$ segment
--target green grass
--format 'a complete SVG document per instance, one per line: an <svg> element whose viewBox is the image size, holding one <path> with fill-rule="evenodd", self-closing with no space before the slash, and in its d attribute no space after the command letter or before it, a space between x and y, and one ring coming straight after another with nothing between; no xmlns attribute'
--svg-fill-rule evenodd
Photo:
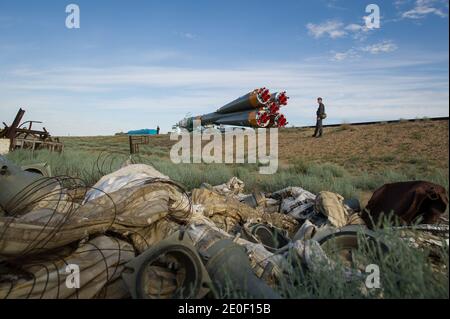
<svg viewBox="0 0 450 319"><path fill-rule="evenodd" d="M448 273L449 253L447 244L443 241L443 246L439 248L435 247L431 250L423 247L419 249L412 246L408 236L400 237L399 231L390 227L399 225L386 219L382 223L385 227L374 229L378 241L371 240L362 233L358 234L358 248L352 250L352 266L344 262L335 247L324 247L324 252L333 265L324 260L314 258L313 267L302 259L294 249L288 249L283 253L286 262L278 265L284 267L279 270L275 280L270 287L283 298L292 299L449 299ZM242 276L244 271L240 274L231 274L225 275L219 289L214 289L211 297L232 299L251 298L256 296L250 291L243 291L241 283L247 279L243 277L237 283L234 276ZM380 287L368 287L369 277L373 270L366 266L378 266ZM422 233L412 226L410 236L414 237ZM344 272L348 274L350 269L354 276L345 276ZM255 291L259 298L259 291Z"/></svg>
<svg viewBox="0 0 450 319"><path fill-rule="evenodd" d="M340 126L335 129L336 132L341 131L346 131L348 130L353 131L354 129L351 124L345 122L340 125Z"/></svg>
<svg viewBox="0 0 450 319"><path fill-rule="evenodd" d="M431 265L430 258L431 252L426 249L417 249L412 247L406 239L401 239L395 231L387 227L375 231L381 236L388 247L388 253L383 253L380 245L374 245L363 236L359 236L359 248L354 255L354 259L358 260L360 265L364 267L361 271L363 276L349 281L342 276L343 266L338 257L335 253L328 251L327 256L338 264L331 272L326 266L318 267L318 271L306 271L297 264L287 271L286 279L278 285L278 289L284 298L327 298L338 299L387 298L398 299L421 298L440 298L445 299L449 298L448 275L448 249L446 245L437 251L438 257L445 267L438 270ZM378 266L380 271L380 288L366 288L365 283L366 276L365 265L374 264Z"/></svg>
<svg viewBox="0 0 450 319"><path fill-rule="evenodd" d="M133 157L133 162L148 164L153 166L162 173L185 186L189 190L198 187L204 182L214 185L221 184L236 176L245 182L247 192L260 191L273 192L289 186L299 186L316 193L323 190L335 192L340 194L347 198L358 198L360 193L373 191L384 184L388 183L412 180L426 180L442 185L448 190L448 171L441 169L422 170L418 163L405 165L403 170L388 170L370 174L364 171L357 174L351 173L341 166L330 163L319 164L296 160L289 166L285 168L279 168L277 173L272 175L259 175L257 164L174 164L167 158L161 156L162 150L157 149L152 155L141 154ZM124 153L96 153L83 151L66 150L61 154L38 151L33 153L26 151L16 151L7 155L8 158L19 165L45 162L49 164L54 175L65 175L83 179L88 185L92 185L104 175L117 170L130 157Z"/></svg>
<svg viewBox="0 0 450 319"><path fill-rule="evenodd" d="M430 118L425 116L426 117L418 117L414 120L419 121L428 122L432 120Z"/></svg>
<svg viewBox="0 0 450 319"><path fill-rule="evenodd" d="M28 151L20 150L8 154L7 158L18 165L24 165L38 163L49 163L53 176L68 176L81 179L85 181L87 185L92 185L104 175L117 170L128 157L118 153L113 154L107 153L98 153L96 154L91 152L66 150L61 154L44 151L36 151L33 153Z"/></svg>
<svg viewBox="0 0 450 319"><path fill-rule="evenodd" d="M369 239L361 233L358 234L358 249L352 251L352 258L355 262L352 268L355 275L357 269L360 273L351 277L344 275L344 263L338 252L331 247L323 249L329 260L335 264L331 267L322 260L315 260L314 267L309 268L294 250L289 250L285 255L287 262L282 270L282 275L277 277L278 281L274 283L272 287L282 298L295 299L365 299L374 298L397 299L449 299L448 270L448 264L449 258L448 247L443 241L443 247L431 250L414 248L410 243L408 237L400 238L398 231L388 227L394 223L383 220L384 228L378 228L374 231L379 240L375 242ZM240 290L230 279L223 284L224 288L218 296L222 298L248 298L253 296ZM366 281L370 273L369 265L377 265L379 270L380 288L371 288L366 286ZM417 236L419 230L412 230L412 235ZM347 274L349 268L347 263Z"/></svg>
<svg viewBox="0 0 450 319"><path fill-rule="evenodd" d="M347 198L359 196L360 192L372 191L386 183L411 180L426 180L442 185L448 190L448 171L439 169L423 170L413 163L406 165L403 170L385 170L376 174L365 172L351 173L344 168L332 163L319 164L296 160L286 167L280 168L276 174L268 176L258 174L258 165L192 164L173 164L168 158L163 157L161 148L149 154L143 154L132 157L133 161L152 165L158 170L184 185L189 190L198 187L204 182L215 185L228 181L234 175L246 182L246 192L261 191L272 192L290 186L300 186L314 193L325 190L338 193ZM448 298L448 271L440 272L433 271L429 258L430 251L411 248L406 241L400 240L396 234L388 230L378 230L389 244L390 252L382 256L376 253L376 247L362 246L360 254L380 266L382 289L363 289L364 282L360 280L346 282L337 267L333 272L325 269L313 272L307 271L294 261L293 267L285 270L289 279L278 283L276 289L283 297L292 298ZM54 175L67 175L85 180L88 185L92 185L102 176L119 168L129 157L126 152L106 153L71 150L67 149L61 154L38 151L33 153L26 151L16 151L7 155L7 158L20 165L46 162L50 165ZM448 246L440 251L440 257L445 263L448 270ZM338 259L331 254L332 259Z"/></svg>

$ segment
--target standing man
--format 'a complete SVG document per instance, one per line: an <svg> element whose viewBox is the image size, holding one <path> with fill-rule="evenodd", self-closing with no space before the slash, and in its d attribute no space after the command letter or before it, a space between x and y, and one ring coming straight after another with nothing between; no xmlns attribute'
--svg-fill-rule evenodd
<svg viewBox="0 0 450 319"><path fill-rule="evenodd" d="M160 128L158 125L157 127L157 134L158 136L160 132Z"/></svg>
<svg viewBox="0 0 450 319"><path fill-rule="evenodd" d="M320 96L317 100L319 106L316 113L317 117L316 125L314 135L313 133L313 137L317 137L318 138L322 137L323 131L323 119L325 119L326 118L325 107L323 103L322 102L323 100Z"/></svg>

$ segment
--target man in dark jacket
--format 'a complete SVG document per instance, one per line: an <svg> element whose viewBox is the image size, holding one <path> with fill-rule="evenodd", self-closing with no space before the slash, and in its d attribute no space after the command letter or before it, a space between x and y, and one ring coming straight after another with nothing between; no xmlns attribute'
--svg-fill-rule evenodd
<svg viewBox="0 0 450 319"><path fill-rule="evenodd" d="M317 137L317 138L321 137L323 133L323 129L322 122L326 115L325 114L325 107L323 103L321 102L323 101L321 97L320 96L317 100L319 106L316 113L317 118L315 131L313 135L313 137Z"/></svg>

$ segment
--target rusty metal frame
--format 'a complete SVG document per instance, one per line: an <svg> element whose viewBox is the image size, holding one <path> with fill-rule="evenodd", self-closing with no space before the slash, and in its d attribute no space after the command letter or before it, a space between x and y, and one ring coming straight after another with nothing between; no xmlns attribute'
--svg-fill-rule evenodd
<svg viewBox="0 0 450 319"><path fill-rule="evenodd" d="M13 151L17 149L31 149L31 151L42 149L47 149L51 151L61 152L63 150L64 146L56 136L56 138L52 137L45 127L41 130L34 130L32 127L33 123L43 123L39 121L26 121L22 123L21 122L26 110L20 108L13 122L10 126L3 122L4 126L4 129L0 131L0 138L6 138L10 140L10 151Z"/></svg>
<svg viewBox="0 0 450 319"><path fill-rule="evenodd" d="M130 153L131 155L139 153L139 145L148 145L149 143L149 136L147 135L129 135L129 143Z"/></svg>

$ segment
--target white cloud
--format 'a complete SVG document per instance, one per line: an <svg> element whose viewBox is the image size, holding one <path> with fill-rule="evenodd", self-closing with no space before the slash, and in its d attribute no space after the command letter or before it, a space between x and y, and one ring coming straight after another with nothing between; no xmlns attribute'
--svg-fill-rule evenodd
<svg viewBox="0 0 450 319"><path fill-rule="evenodd" d="M366 46L361 48L362 51L372 53L370 54L388 53L397 50L398 46L392 41L382 41L382 42Z"/></svg>
<svg viewBox="0 0 450 319"><path fill-rule="evenodd" d="M366 28L362 25L356 24L350 24L346 26L345 29L349 31L354 32L362 31Z"/></svg>
<svg viewBox="0 0 450 319"><path fill-rule="evenodd" d="M443 18L448 16L448 1L432 0L416 0L415 6L411 9L402 13L402 18L417 19L424 18L430 14L438 16Z"/></svg>
<svg viewBox="0 0 450 319"><path fill-rule="evenodd" d="M321 38L327 36L332 39L343 38L341 37L351 36L355 39L360 40L364 40L367 34L370 30L363 24L358 24L354 23L346 25L338 20L329 20L322 23L316 24L312 23L308 23L306 27L308 30L309 34L315 38Z"/></svg>
<svg viewBox="0 0 450 319"><path fill-rule="evenodd" d="M397 9L401 8L404 5L411 1L412 0L394 0L394 5Z"/></svg>
<svg viewBox="0 0 450 319"><path fill-rule="evenodd" d="M398 49L398 46L392 41L383 41L378 43L373 44L362 47L356 47L343 52L338 52L332 51L332 61L342 61L350 59L357 59L361 57L361 52L366 52L372 54L376 54L387 53L392 52Z"/></svg>
<svg viewBox="0 0 450 319"><path fill-rule="evenodd" d="M332 60L335 61L343 61L349 59L356 59L360 57L356 49L351 49L344 52L332 52L333 54Z"/></svg>
<svg viewBox="0 0 450 319"><path fill-rule="evenodd" d="M350 24L345 27L345 29L351 33L354 39L359 40L361 41L366 39L371 29L367 28L367 27L364 22L364 24Z"/></svg>
<svg viewBox="0 0 450 319"><path fill-rule="evenodd" d="M308 23L306 27L311 35L315 38L320 38L324 36L328 36L333 39L343 37L348 34L344 29L344 23L334 20L330 20L319 24Z"/></svg>
<svg viewBox="0 0 450 319"><path fill-rule="evenodd" d="M326 4L328 8L333 9L343 10L347 10L347 8L343 6L339 5L339 1L337 0L329 0Z"/></svg>
<svg viewBox="0 0 450 319"><path fill-rule="evenodd" d="M177 32L176 34L183 38L192 40L193 39L197 38L197 35L194 34L189 32Z"/></svg>

